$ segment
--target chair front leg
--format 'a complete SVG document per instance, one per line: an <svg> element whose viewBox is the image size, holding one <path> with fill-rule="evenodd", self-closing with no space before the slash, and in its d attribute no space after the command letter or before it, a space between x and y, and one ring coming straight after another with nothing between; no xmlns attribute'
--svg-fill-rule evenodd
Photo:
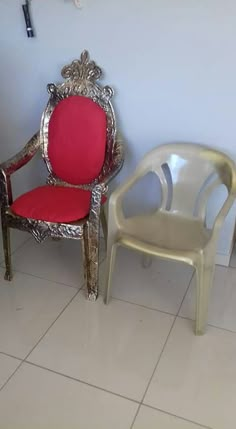
<svg viewBox="0 0 236 429"><path fill-rule="evenodd" d="M5 265L6 269L5 274L5 280L10 281L11 281L13 277L11 259L11 253L10 234L10 229L7 225L4 214L2 212L2 234L3 246L5 261Z"/></svg>
<svg viewBox="0 0 236 429"><path fill-rule="evenodd" d="M99 230L100 224L101 202L103 187L100 183L94 186L92 193L91 203L89 219L85 227L84 232L84 246L87 251L86 261L87 269L87 289L88 299L91 301L95 301L98 296L98 281L99 259Z"/></svg>
<svg viewBox="0 0 236 429"><path fill-rule="evenodd" d="M87 224L84 225L82 244L82 250L83 264L84 278L85 284L87 287L87 283L89 264L89 245L88 228Z"/></svg>
<svg viewBox="0 0 236 429"><path fill-rule="evenodd" d="M99 259L99 223L96 229L88 223L84 228L83 247L84 271L84 276L87 287L87 296L90 301L96 301L98 294L98 281Z"/></svg>
<svg viewBox="0 0 236 429"><path fill-rule="evenodd" d="M196 322L195 331L196 335L203 335L205 332L208 316L208 308L210 291L212 287L214 278L214 273L215 265L213 260L209 261L205 255L205 258L201 258L196 267L197 292L196 303Z"/></svg>

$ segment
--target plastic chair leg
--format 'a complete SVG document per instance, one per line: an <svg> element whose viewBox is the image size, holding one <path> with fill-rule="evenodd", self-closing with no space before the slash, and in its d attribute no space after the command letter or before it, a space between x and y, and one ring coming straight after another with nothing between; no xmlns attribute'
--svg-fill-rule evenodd
<svg viewBox="0 0 236 429"><path fill-rule="evenodd" d="M212 284L213 284L214 272L214 263L206 266L202 261L196 269L197 285L196 309L196 324L195 331L196 335L204 335L207 323L208 313L209 296Z"/></svg>

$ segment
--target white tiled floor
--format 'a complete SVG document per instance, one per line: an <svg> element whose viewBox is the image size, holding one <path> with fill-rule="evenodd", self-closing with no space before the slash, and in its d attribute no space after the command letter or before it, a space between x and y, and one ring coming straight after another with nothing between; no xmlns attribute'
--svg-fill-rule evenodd
<svg viewBox="0 0 236 429"><path fill-rule="evenodd" d="M230 268L217 267L211 301L209 319L210 325L205 336L195 337L193 331L194 305L194 281L190 267L154 259L151 268L144 269L141 264L141 255L123 249L119 251L113 281L111 304L104 306L101 296L96 303L86 301L84 290L79 291L83 283L80 243L69 241L49 241L39 246L31 240L25 242L25 234L14 238L13 254L14 279L11 284L3 280L4 269L0 270L0 429L34 428L127 429L196 429L204 428L217 429L232 429L236 427L236 413L235 409L236 385L236 253L232 258ZM102 292L105 267L104 261L100 266ZM104 248L101 252L101 262L105 255Z"/></svg>
<svg viewBox="0 0 236 429"><path fill-rule="evenodd" d="M14 372L21 362L22 361L14 358L0 353L0 389L8 379Z"/></svg>
<svg viewBox="0 0 236 429"><path fill-rule="evenodd" d="M216 266L214 283L214 287L211 292L211 296L209 310L209 316L208 318L209 324L236 332L236 268L228 268ZM180 316L194 319L195 286L195 275L191 282L191 284L180 311Z"/></svg>
<svg viewBox="0 0 236 429"><path fill-rule="evenodd" d="M51 282L17 272L15 272L14 277L11 283L1 280L0 293L0 351L24 359L52 323L77 292L77 290L63 285ZM1 279L5 275L2 268L0 271Z"/></svg>
<svg viewBox="0 0 236 429"><path fill-rule="evenodd" d="M40 244L39 244L31 238L25 245L26 246L20 248L19 251L14 253L13 260L14 269L24 273L28 273L41 278L60 283L75 287L80 288L83 283L82 258L81 247L80 241L74 240L61 240L57 241L53 240L47 240ZM101 240L102 244L100 254L100 259L104 259L104 244Z"/></svg>
<svg viewBox="0 0 236 429"><path fill-rule="evenodd" d="M84 428L88 429L93 428L100 429L111 428L116 429L125 428L129 429L134 415L137 409L138 404L120 397L75 381L45 370L23 363L21 367L8 383L2 391L0 397L0 429L37 428L57 429L62 428L71 429Z"/></svg>
<svg viewBox="0 0 236 429"><path fill-rule="evenodd" d="M31 238L30 234L28 233L17 230L12 229L11 232L11 248L12 252L14 252L18 249ZM0 262L3 262L4 257L3 255L2 236L1 231L1 227L0 229Z"/></svg>
<svg viewBox="0 0 236 429"><path fill-rule="evenodd" d="M29 361L113 392L140 401L148 381L151 376L164 345L166 339L174 320L173 316L144 308L127 303L114 300L106 307L100 298L96 303L87 302L82 291L75 299L33 352L28 358Z"/></svg>
<svg viewBox="0 0 236 429"><path fill-rule="evenodd" d="M146 406L142 405L140 409L134 424L133 429L174 429L199 429L203 427L196 424L179 418Z"/></svg>
<svg viewBox="0 0 236 429"><path fill-rule="evenodd" d="M142 255L125 248L118 248L117 255L112 285L111 295L115 298L123 300L176 315L178 311L191 279L193 272L191 267L184 264L152 258L150 268L144 270L142 262ZM122 268L127 265L130 266L128 270ZM105 261L102 270L103 274L105 270ZM104 281L102 277L102 282Z"/></svg>

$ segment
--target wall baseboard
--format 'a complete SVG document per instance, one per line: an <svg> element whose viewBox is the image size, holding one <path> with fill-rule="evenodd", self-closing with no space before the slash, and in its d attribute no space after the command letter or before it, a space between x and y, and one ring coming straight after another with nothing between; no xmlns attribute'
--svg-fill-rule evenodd
<svg viewBox="0 0 236 429"><path fill-rule="evenodd" d="M225 254L217 253L216 256L216 265L218 265L228 267L230 262L231 257L231 253L229 254Z"/></svg>
<svg viewBox="0 0 236 429"><path fill-rule="evenodd" d="M235 243L235 242L234 238L231 243L231 245L230 252L228 254L224 254L218 253L216 255L216 265L219 265L228 267L230 263L230 261L234 247Z"/></svg>

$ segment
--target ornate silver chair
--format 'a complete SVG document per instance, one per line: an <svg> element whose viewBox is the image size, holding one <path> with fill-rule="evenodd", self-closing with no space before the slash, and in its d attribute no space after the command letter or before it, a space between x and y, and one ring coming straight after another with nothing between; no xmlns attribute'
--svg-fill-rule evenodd
<svg viewBox="0 0 236 429"><path fill-rule="evenodd" d="M59 85L49 84L48 89L50 96L48 103L42 117L40 131L36 133L19 153L4 163L0 165L1 207L2 231L6 270L5 279L10 281L12 277L10 238L10 227L30 232L39 243L48 238L59 238L82 239L84 272L87 284L88 298L95 301L98 294L98 267L100 218L105 231L105 217L103 209L109 182L121 169L123 162L123 154L122 145L116 140L116 126L114 112L110 101L113 95L113 90L108 86L102 87L96 81L101 77L102 71L94 62L90 61L88 52L84 51L81 55L80 60L76 60L63 68L61 73L65 81ZM22 195L13 202L11 186L11 175L31 160L38 150L41 150L49 172L47 183Z"/></svg>

